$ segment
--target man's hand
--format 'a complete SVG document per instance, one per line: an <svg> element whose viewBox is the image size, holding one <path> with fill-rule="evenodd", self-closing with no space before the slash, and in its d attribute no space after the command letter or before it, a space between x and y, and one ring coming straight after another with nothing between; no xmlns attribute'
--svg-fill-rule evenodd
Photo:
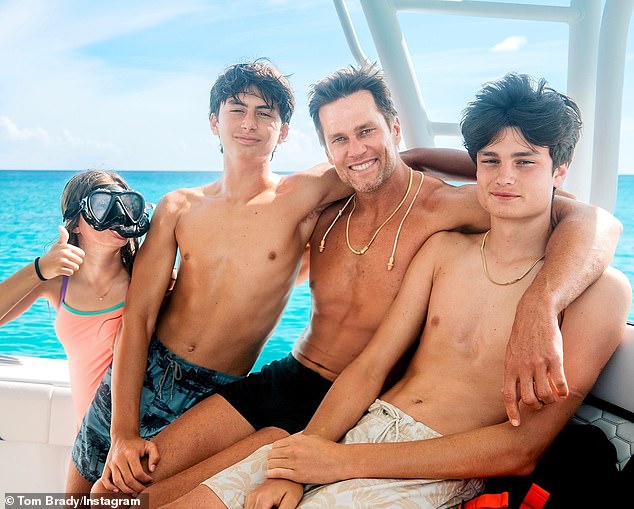
<svg viewBox="0 0 634 509"><path fill-rule="evenodd" d="M49 251L40 258L39 264L42 275L47 279L51 279L58 276L71 276L78 270L84 259L85 253L81 248L68 243L69 237L68 231L62 226L58 226L59 236L58 240L49 250Z"/></svg>
<svg viewBox="0 0 634 509"><path fill-rule="evenodd" d="M519 401L534 409L538 409L568 395L568 387L563 368L563 348L561 332L556 317L545 305L533 304L529 300L518 305L506 352L503 395L508 418L515 427L520 425Z"/></svg>
<svg viewBox="0 0 634 509"><path fill-rule="evenodd" d="M152 481L152 477L142 468L141 459L148 456L148 468L150 472L154 471L160 459L160 455L157 446L152 442L136 437L132 438L113 440L102 475L101 481L107 490L115 492L122 492L129 495L135 495L142 491Z"/></svg>
<svg viewBox="0 0 634 509"><path fill-rule="evenodd" d="M303 485L284 479L268 479L247 496L245 502L245 509L270 509L274 508L283 509L295 509L303 497Z"/></svg>
<svg viewBox="0 0 634 509"><path fill-rule="evenodd" d="M275 442L268 454L267 470L266 474L268 478L281 478L303 483L327 484L339 481L343 479L339 469L344 464L340 454L343 446L329 440L313 435L305 435L300 433Z"/></svg>

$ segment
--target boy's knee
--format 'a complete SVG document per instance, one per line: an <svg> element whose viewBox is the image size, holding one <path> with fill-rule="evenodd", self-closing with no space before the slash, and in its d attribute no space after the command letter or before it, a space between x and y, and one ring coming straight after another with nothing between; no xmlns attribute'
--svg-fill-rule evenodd
<svg viewBox="0 0 634 509"><path fill-rule="evenodd" d="M111 493L106 489L101 480L102 479L98 479L93 485L90 491L91 495L94 494L104 494Z"/></svg>

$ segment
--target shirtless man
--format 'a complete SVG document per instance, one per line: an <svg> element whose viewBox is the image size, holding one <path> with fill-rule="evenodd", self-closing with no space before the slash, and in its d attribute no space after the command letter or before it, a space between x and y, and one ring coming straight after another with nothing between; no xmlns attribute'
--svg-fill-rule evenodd
<svg viewBox="0 0 634 509"><path fill-rule="evenodd" d="M355 197L324 210L311 238L311 260L312 318L304 336L295 344L292 355L237 383L228 385L187 412L155 438L162 457L152 476L157 480L173 477L148 488L151 504L179 495L274 437L302 431L336 376L364 349L397 293L411 259L432 234L470 224L481 231L488 228L489 216L478 204L474 186L452 187L437 179L410 170L399 156L400 126L386 84L377 69L343 69L313 87L310 111L330 162L334 164L342 180L356 189ZM556 315L578 295L580 285L591 283L607 267L618 238L619 224L608 214L571 200L557 198L555 208L559 222L548 249L543 269L517 309L531 314L520 319L522 332L514 340L528 342L531 331L526 322L554 320L558 332ZM247 437L247 441L223 451L229 442ZM591 228L580 228L575 217L595 225ZM602 239L594 239L596 231Z"/></svg>
<svg viewBox="0 0 634 509"><path fill-rule="evenodd" d="M397 296L367 347L339 376L304 432L263 448L239 464L211 478L193 492L169 507L220 507L256 509L293 509L303 497L301 508L348 507L396 508L401 507L438 508L451 507L478 494L486 476L527 474L582 401L623 336L631 301L631 286L623 274L610 268L559 315L570 395L540 410L522 408L522 425L516 428L508 421L500 391L504 373L505 350L518 303L541 265L551 232L552 191L563 183L581 127L579 110L571 99L523 75L511 75L486 86L469 106L461 124L465 145L477 164L478 200L491 216L491 229L483 234L437 233L413 257ZM418 342L417 349L404 376L377 400L390 370L406 351ZM263 482L261 486L245 500L245 492ZM306 489L293 481L314 484ZM334 443L348 431L341 443Z"/></svg>

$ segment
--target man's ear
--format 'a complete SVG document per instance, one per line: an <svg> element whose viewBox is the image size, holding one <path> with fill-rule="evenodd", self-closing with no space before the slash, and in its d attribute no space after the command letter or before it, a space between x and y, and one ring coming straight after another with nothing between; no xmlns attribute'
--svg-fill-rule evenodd
<svg viewBox="0 0 634 509"><path fill-rule="evenodd" d="M557 167L556 167L553 173L553 187L560 188L563 184L567 175L567 171L570 163L565 163Z"/></svg>
<svg viewBox="0 0 634 509"><path fill-rule="evenodd" d="M213 134L215 135L219 135L218 130L217 123L218 125L218 119L215 113L211 113L210 117L209 118L210 126Z"/></svg>
<svg viewBox="0 0 634 509"><path fill-rule="evenodd" d="M288 123L283 123L280 130L280 134L278 138L278 144L280 144L284 142L288 135L289 130L289 126Z"/></svg>
<svg viewBox="0 0 634 509"><path fill-rule="evenodd" d="M401 139L401 130L400 121L398 117L395 117L393 122L392 131L395 138L395 144L397 147L400 143Z"/></svg>

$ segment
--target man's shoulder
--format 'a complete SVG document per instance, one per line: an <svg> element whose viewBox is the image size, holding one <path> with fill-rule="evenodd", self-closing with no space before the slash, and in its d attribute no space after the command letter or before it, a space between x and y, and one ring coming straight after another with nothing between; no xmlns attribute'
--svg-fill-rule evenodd
<svg viewBox="0 0 634 509"><path fill-rule="evenodd" d="M431 211L441 209L447 210L446 208L462 202L468 204L475 201L475 184L469 184L455 185L446 182L439 178L426 174L421 191L421 205Z"/></svg>

